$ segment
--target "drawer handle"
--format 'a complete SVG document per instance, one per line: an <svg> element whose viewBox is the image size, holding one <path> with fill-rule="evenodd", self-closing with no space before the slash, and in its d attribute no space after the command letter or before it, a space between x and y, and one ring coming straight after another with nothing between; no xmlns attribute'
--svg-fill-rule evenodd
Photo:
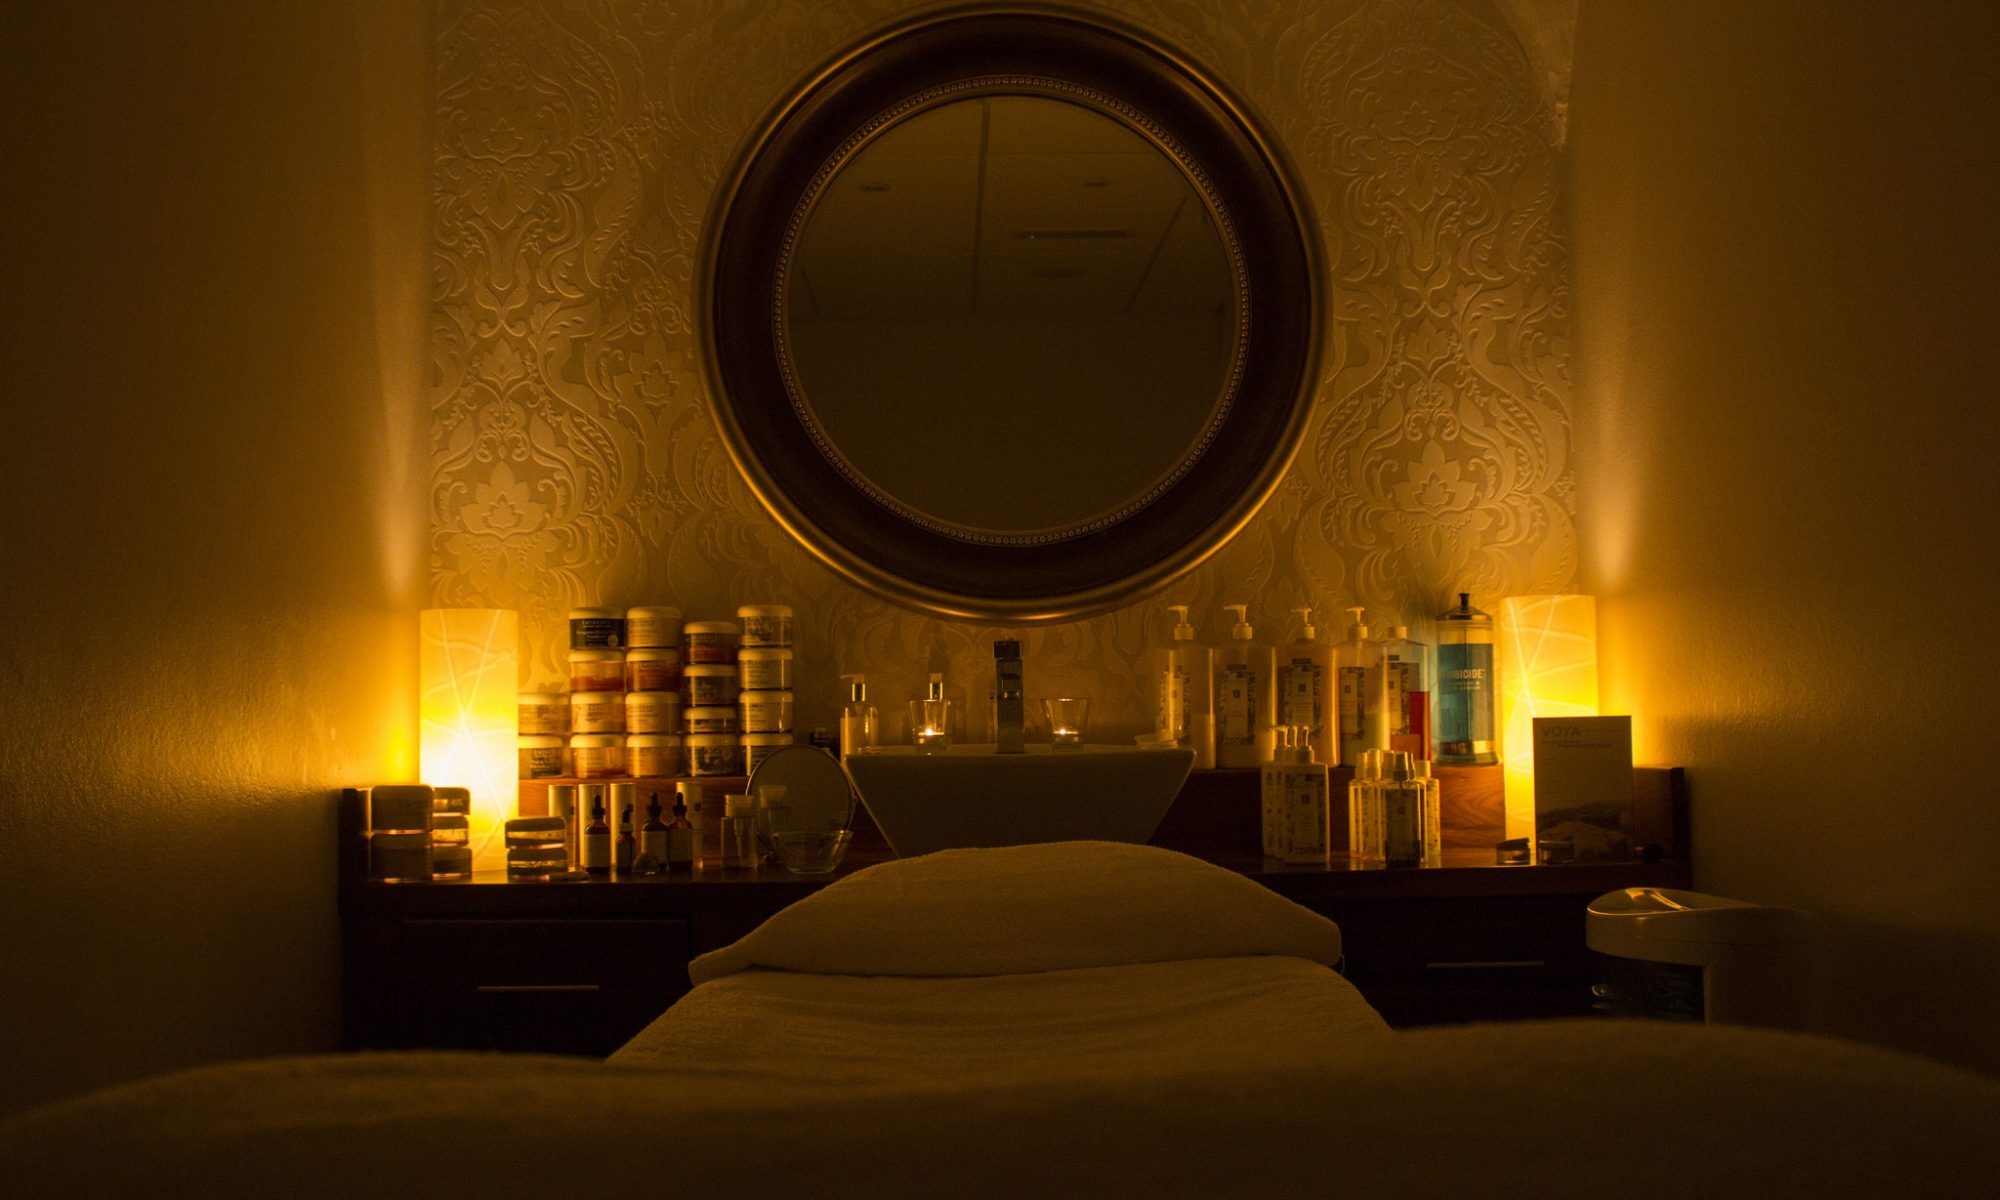
<svg viewBox="0 0 2000 1200"><path fill-rule="evenodd" d="M476 985L474 991L482 993L551 993L596 992L602 990L599 984L527 984L525 985Z"/></svg>
<svg viewBox="0 0 2000 1200"><path fill-rule="evenodd" d="M1428 962L1424 965L1427 970L1489 970L1545 968L1547 964L1546 960L1491 960L1489 961L1442 961Z"/></svg>

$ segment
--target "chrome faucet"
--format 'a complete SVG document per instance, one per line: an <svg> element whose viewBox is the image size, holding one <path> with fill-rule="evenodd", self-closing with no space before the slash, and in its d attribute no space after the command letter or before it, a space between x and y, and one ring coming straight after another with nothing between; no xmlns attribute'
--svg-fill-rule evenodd
<svg viewBox="0 0 2000 1200"><path fill-rule="evenodd" d="M994 644L996 667L996 716L995 737L997 753L1025 753L1025 719L1020 643L1016 640L997 640Z"/></svg>

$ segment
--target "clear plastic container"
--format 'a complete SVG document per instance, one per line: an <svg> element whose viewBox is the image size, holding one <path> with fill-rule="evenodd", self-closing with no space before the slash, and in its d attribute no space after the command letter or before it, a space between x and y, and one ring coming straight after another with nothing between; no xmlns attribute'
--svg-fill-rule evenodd
<svg viewBox="0 0 2000 1200"><path fill-rule="evenodd" d="M786 648L793 646L794 624L792 608L785 605L745 605L738 608L737 615L741 625L741 647Z"/></svg>
<svg viewBox="0 0 2000 1200"><path fill-rule="evenodd" d="M735 664L739 649L739 631L735 621L690 621L684 625L683 641L687 664Z"/></svg>
<svg viewBox="0 0 2000 1200"><path fill-rule="evenodd" d="M738 666L740 686L743 690L790 690L793 685L793 650L781 648L746 648L739 653Z"/></svg>
<svg viewBox="0 0 2000 1200"><path fill-rule="evenodd" d="M626 740L626 762L631 775L642 778L674 778L685 773L683 738L675 734L649 734L631 734Z"/></svg>
<svg viewBox="0 0 2000 1200"><path fill-rule="evenodd" d="M631 734L677 733L681 730L683 701L679 691L666 692L630 692L625 695L626 731Z"/></svg>
<svg viewBox="0 0 2000 1200"><path fill-rule="evenodd" d="M685 723L688 734L737 734L740 730L740 714L738 708L725 706L688 707L685 711Z"/></svg>
<svg viewBox="0 0 2000 1200"><path fill-rule="evenodd" d="M1470 606L1468 593L1459 593L1459 606L1440 615L1437 626L1434 733L1437 763L1452 765L1495 765L1498 761L1494 626L1491 616Z"/></svg>
<svg viewBox="0 0 2000 1200"><path fill-rule="evenodd" d="M743 747L736 734L690 734L685 740L688 758L689 774L698 777L733 776L743 775Z"/></svg>
<svg viewBox="0 0 2000 1200"><path fill-rule="evenodd" d="M744 733L741 738L744 749L744 769L746 774L754 773L763 760L780 748L796 744L792 732L763 732L759 733Z"/></svg>
<svg viewBox="0 0 2000 1200"><path fill-rule="evenodd" d="M578 734L605 733L621 733L625 731L625 696L624 692L584 691L571 694L571 730Z"/></svg>
<svg viewBox="0 0 2000 1200"><path fill-rule="evenodd" d="M591 779L615 778L625 774L625 737L613 734L574 734L568 739L572 773L576 778Z"/></svg>
<svg viewBox="0 0 2000 1200"><path fill-rule="evenodd" d="M688 665L685 672L687 694L691 707L734 706L737 702L740 686L737 668L733 665L705 663Z"/></svg>
<svg viewBox="0 0 2000 1200"><path fill-rule="evenodd" d="M625 687L625 656L622 650L580 650L569 653L568 660L571 693L587 691L623 691Z"/></svg>
<svg viewBox="0 0 2000 1200"><path fill-rule="evenodd" d="M522 735L566 735L569 731L569 700L563 693L525 692L518 695L518 717L517 732Z"/></svg>
<svg viewBox="0 0 2000 1200"><path fill-rule="evenodd" d="M631 648L678 648L682 642L683 617L680 609L670 606L639 606L626 609L626 647Z"/></svg>
<svg viewBox="0 0 2000 1200"><path fill-rule="evenodd" d="M683 667L680 648L638 648L625 652L626 686L632 692L677 692L683 687Z"/></svg>
<svg viewBox="0 0 2000 1200"><path fill-rule="evenodd" d="M789 691L744 691L740 697L741 729L746 734L775 733L789 732L792 728L794 716L794 694Z"/></svg>

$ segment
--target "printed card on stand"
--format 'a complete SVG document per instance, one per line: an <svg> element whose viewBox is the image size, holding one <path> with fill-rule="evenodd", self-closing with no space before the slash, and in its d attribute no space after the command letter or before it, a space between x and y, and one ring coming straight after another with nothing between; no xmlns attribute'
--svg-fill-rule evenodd
<svg viewBox="0 0 2000 1200"><path fill-rule="evenodd" d="M1536 829L1541 861L1629 861L1634 854L1635 786L1632 758L1631 717L1624 716L1534 718L1533 725Z"/></svg>

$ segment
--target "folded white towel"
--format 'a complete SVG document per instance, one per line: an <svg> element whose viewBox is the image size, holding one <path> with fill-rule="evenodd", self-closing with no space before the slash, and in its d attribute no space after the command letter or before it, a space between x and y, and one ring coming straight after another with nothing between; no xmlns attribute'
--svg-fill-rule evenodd
<svg viewBox="0 0 2000 1200"><path fill-rule="evenodd" d="M880 864L848 876L785 909L731 946L703 955L689 965L695 985L752 967L842 975L949 976L997 975L1250 955L1289 955L1332 966L1342 955L1338 926L1237 873L1161 848L1108 842L1060 842L1001 848L952 850Z"/></svg>

